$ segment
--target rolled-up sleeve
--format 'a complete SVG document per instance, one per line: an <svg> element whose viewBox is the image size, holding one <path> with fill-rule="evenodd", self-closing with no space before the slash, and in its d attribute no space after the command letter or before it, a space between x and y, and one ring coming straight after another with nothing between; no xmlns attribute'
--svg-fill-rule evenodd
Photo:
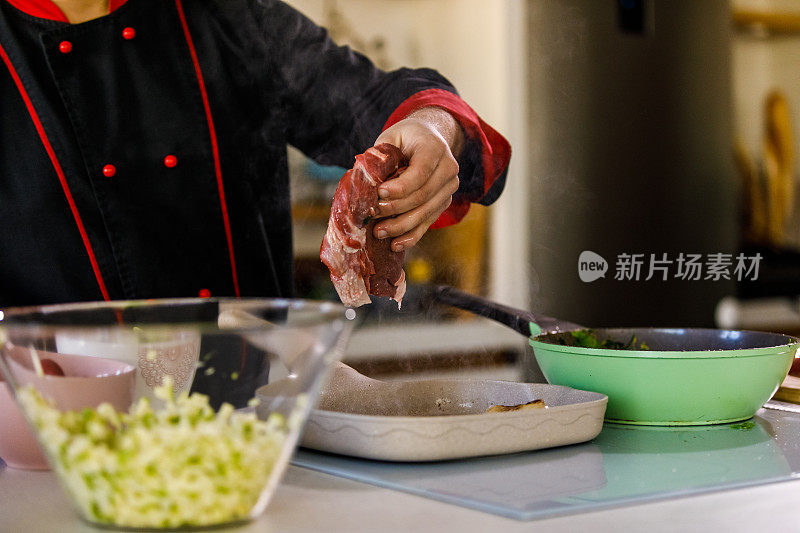
<svg viewBox="0 0 800 533"><path fill-rule="evenodd" d="M384 126L384 130L416 110L426 107L437 107L447 110L461 125L467 137L464 151L459 159L459 173L460 185L449 208L441 214L432 227L443 227L459 222L467 213L472 202L488 206L497 199L504 188L511 152L510 145L506 139L478 116L476 112L455 93L439 89L427 89L412 95L397 107Z"/></svg>

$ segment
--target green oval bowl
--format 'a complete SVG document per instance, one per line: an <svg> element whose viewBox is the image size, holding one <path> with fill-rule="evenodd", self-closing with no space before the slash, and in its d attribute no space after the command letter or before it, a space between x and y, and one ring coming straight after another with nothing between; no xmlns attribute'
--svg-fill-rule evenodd
<svg viewBox="0 0 800 533"><path fill-rule="evenodd" d="M554 344L531 338L530 342L539 366L549 383L602 393L609 397L605 420L627 424L678 426L728 423L748 419L773 395L787 374L800 344L797 338L781 336L789 341L782 345L744 349L640 351L587 348Z"/></svg>

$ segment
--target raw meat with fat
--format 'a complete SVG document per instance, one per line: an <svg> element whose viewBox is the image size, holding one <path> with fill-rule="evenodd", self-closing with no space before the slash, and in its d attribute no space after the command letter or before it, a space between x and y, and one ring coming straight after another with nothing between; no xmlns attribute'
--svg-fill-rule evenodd
<svg viewBox="0 0 800 533"><path fill-rule="evenodd" d="M355 307L371 302L369 295L388 297L397 301L399 307L406 288L403 266L404 252L393 252L390 247L391 238L378 239L373 236L378 200L377 187L385 181L396 177L405 170L403 154L396 146L386 143L372 147L358 156L352 169L347 171L341 179L335 192L327 230L321 246L320 255L322 261L330 271L331 279L341 300L346 306Z"/></svg>

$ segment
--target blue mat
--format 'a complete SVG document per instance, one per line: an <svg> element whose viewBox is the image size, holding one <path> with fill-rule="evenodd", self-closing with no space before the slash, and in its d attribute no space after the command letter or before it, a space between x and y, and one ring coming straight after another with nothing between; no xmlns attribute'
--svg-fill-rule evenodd
<svg viewBox="0 0 800 533"><path fill-rule="evenodd" d="M691 428L658 428L606 424L600 435L589 443L511 455L429 463L395 463L366 460L300 449L292 461L295 465L342 477L520 520L530 520L662 499L788 480L800 476L800 414L762 409L749 423Z"/></svg>

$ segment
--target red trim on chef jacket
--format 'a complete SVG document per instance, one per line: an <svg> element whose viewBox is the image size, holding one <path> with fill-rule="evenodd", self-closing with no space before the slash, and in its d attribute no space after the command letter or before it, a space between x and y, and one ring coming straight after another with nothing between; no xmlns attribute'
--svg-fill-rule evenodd
<svg viewBox="0 0 800 533"><path fill-rule="evenodd" d="M125 4L127 0L110 0L109 5L109 12L113 12L120 7Z"/></svg>
<svg viewBox="0 0 800 533"><path fill-rule="evenodd" d="M51 0L7 0L11 5L29 15L34 17L68 23L69 21L60 8ZM113 12L124 4L128 0L110 0L109 5L109 12Z"/></svg>
<svg viewBox="0 0 800 533"><path fill-rule="evenodd" d="M110 299L91 244L69 187L64 173L36 111L14 67L4 49L0 43L0 57L6 65L21 96L59 179L65 196L77 226L88 256L100 290L104 300L109 301Z"/></svg>
<svg viewBox="0 0 800 533"><path fill-rule="evenodd" d="M200 65L185 16L181 0L175 0L175 3L192 60L201 94L209 131L220 203L232 272L232 279L236 298L240 296L240 291L230 224L221 171L219 152L216 134L208 97Z"/></svg>
<svg viewBox="0 0 800 533"><path fill-rule="evenodd" d="M427 89L413 95L401 103L391 115L384 126L384 130L403 119L413 112L424 107L439 107L445 109L456 118L469 138L479 142L482 148L481 161L484 178L482 197L503 173L510 161L511 149L507 140L478 116L476 112L457 95L442 89ZM457 223L466 215L470 207L470 200L462 195L454 195L452 203L448 209L444 211L431 227L436 228L443 227Z"/></svg>

